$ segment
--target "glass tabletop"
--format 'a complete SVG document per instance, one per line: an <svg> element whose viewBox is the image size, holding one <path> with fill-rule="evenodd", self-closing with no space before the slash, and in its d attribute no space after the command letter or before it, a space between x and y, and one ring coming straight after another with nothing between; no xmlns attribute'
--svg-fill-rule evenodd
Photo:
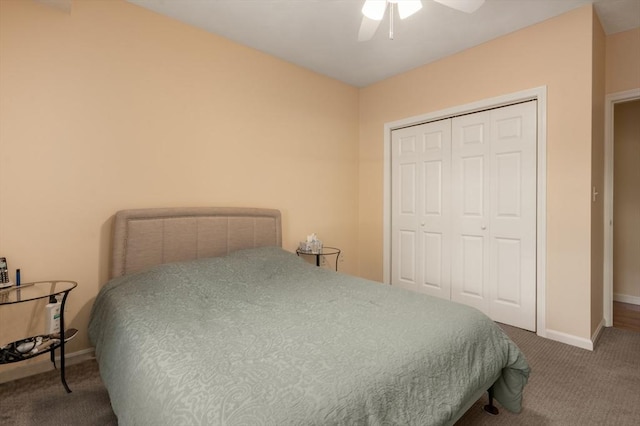
<svg viewBox="0 0 640 426"><path fill-rule="evenodd" d="M29 283L24 283L19 286L14 286L0 290L0 305L18 303L45 298L55 295L68 292L77 286L77 282L71 281L56 280L58 281L44 281Z"/></svg>
<svg viewBox="0 0 640 426"><path fill-rule="evenodd" d="M321 250L317 252L307 251L299 249L295 250L297 254L312 255L331 255L338 254L342 251L341 250L337 248L325 246Z"/></svg>

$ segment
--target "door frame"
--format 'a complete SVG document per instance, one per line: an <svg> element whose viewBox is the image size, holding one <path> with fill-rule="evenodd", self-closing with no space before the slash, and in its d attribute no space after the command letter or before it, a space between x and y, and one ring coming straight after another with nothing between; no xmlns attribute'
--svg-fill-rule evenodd
<svg viewBox="0 0 640 426"><path fill-rule="evenodd" d="M613 239L614 175L614 110L615 104L636 100L640 100L640 88L610 94L605 97L605 121L604 150L604 247L603 284L603 313L605 326L609 327L613 326Z"/></svg>
<svg viewBox="0 0 640 426"><path fill-rule="evenodd" d="M488 109L496 108L524 101L537 100L537 165L536 260L536 334L542 337L546 337L546 211L546 173L547 165L546 161L547 109L547 86L541 86L534 88L482 100L437 111L406 118L384 124L383 197L383 283L391 284L391 132L397 129L476 112Z"/></svg>

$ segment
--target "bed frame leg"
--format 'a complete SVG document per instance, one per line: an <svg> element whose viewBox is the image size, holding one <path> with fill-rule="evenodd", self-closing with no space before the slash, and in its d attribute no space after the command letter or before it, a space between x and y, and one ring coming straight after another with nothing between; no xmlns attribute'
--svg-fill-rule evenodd
<svg viewBox="0 0 640 426"><path fill-rule="evenodd" d="M491 415L495 415L494 416L499 414L499 410L498 409L493 403L493 394L494 392L493 387L489 387L488 394L489 402L488 404L484 406L484 411Z"/></svg>

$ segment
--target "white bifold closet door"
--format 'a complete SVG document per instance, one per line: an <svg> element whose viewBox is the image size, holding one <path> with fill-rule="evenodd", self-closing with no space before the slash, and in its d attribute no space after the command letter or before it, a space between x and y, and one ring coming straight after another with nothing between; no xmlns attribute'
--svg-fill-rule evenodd
<svg viewBox="0 0 640 426"><path fill-rule="evenodd" d="M535 331L536 281L536 102L528 102L392 131L392 284L474 306L497 321Z"/></svg>

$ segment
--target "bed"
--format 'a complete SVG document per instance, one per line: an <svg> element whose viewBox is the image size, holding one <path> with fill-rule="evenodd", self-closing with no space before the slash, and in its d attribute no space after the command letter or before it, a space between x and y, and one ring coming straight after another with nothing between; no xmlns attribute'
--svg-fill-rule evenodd
<svg viewBox="0 0 640 426"><path fill-rule="evenodd" d="M281 216L278 210L235 208L172 208L119 211L114 221L111 279L99 292L91 312L89 334L114 411L121 425L328 425L391 424L414 425L452 425L487 389L509 411L520 412L523 391L530 369L521 351L488 317L473 308L319 268L282 249Z"/></svg>

